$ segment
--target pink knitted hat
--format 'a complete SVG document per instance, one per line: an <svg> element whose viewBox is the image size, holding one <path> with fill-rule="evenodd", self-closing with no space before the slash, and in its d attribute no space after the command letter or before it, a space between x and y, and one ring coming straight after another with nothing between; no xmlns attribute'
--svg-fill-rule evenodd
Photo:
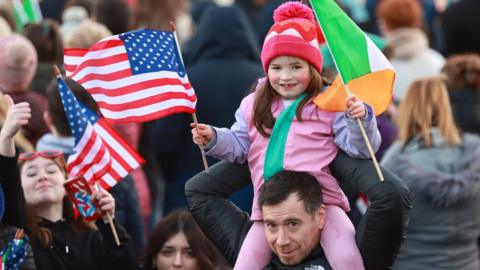
<svg viewBox="0 0 480 270"><path fill-rule="evenodd" d="M319 47L317 36L315 29L315 21L313 13L311 9L305 5L299 2L286 2L278 7L274 12L274 24L270 29L264 41L261 55L261 59L265 73L267 72L270 61L277 56L292 56L300 58L310 63L317 69L319 73L322 71L322 56Z"/></svg>
<svg viewBox="0 0 480 270"><path fill-rule="evenodd" d="M31 42L21 35L14 33L0 38L0 87L7 93L13 93L21 91L26 91L32 80L37 68L37 54L35 49Z"/></svg>

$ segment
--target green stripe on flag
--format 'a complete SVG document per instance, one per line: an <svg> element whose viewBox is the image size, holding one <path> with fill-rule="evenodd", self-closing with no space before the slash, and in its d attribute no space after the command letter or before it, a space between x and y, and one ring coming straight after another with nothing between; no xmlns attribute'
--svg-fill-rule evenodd
<svg viewBox="0 0 480 270"><path fill-rule="evenodd" d="M362 31L344 12L333 0L311 0L311 4L331 52L340 74L345 84L353 79L362 76L371 72L365 35Z"/></svg>
<svg viewBox="0 0 480 270"><path fill-rule="evenodd" d="M28 17L24 9L21 1L19 0L12 0L13 13L15 18L16 26L18 32L22 32L23 31L23 27L28 21Z"/></svg>
<svg viewBox="0 0 480 270"><path fill-rule="evenodd" d="M39 22L43 20L43 18L38 1L36 0L24 0L23 3L23 7L28 18L29 22Z"/></svg>
<svg viewBox="0 0 480 270"><path fill-rule="evenodd" d="M279 115L272 130L267 149L264 162L264 181L266 182L276 173L283 170L283 163L284 159L285 147L286 142L291 124L296 114L296 111L300 102L307 94L303 94L298 98L289 106L282 111Z"/></svg>

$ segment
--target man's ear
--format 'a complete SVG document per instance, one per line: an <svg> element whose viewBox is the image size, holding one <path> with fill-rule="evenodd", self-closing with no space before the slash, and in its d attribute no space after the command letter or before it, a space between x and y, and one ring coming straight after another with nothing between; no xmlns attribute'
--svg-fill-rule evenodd
<svg viewBox="0 0 480 270"><path fill-rule="evenodd" d="M326 208L324 204L321 204L321 205L318 210L317 210L315 214L316 216L318 228L319 230L323 229L324 225L325 225L326 215Z"/></svg>

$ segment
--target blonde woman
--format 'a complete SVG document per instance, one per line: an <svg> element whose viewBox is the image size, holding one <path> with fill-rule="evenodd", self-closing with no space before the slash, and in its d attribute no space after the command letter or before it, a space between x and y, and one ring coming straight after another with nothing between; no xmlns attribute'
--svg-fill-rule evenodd
<svg viewBox="0 0 480 270"><path fill-rule="evenodd" d="M400 250L394 269L426 270L433 269L449 269L476 270L480 269L478 239L480 235L480 173L480 137L468 134L461 134L454 123L451 106L445 85L439 77L414 81L409 88L404 99L400 105L398 118L399 138L386 153L382 161L383 165L391 170L406 181L412 191L414 204L410 217L410 223L407 229L407 237Z"/></svg>

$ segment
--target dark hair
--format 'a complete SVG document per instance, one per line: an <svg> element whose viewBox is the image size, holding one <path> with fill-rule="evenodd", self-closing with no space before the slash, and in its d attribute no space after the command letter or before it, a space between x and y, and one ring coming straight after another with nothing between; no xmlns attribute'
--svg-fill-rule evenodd
<svg viewBox="0 0 480 270"><path fill-rule="evenodd" d="M33 23L27 24L24 28L24 34L32 43L37 51L38 57L39 62L63 63L63 44L62 37L60 33L58 23L55 21L50 19L46 19L39 23Z"/></svg>
<svg viewBox="0 0 480 270"><path fill-rule="evenodd" d="M260 134L265 137L269 137L271 135L264 129L272 129L275 123L275 119L272 113L271 106L274 99L279 94L273 89L267 77L264 83L263 83L257 87L254 103L253 123ZM305 104L312 98L320 93L323 85L327 82L311 64L309 64L309 68L311 76L311 80L306 90L307 95L300 103L297 109L296 114L297 120L302 122L301 113Z"/></svg>
<svg viewBox="0 0 480 270"><path fill-rule="evenodd" d="M49 85L47 89L46 96L47 94L48 111L52 120L53 125L58 133L62 136L72 136L72 135L58 89L57 88L56 80L53 80ZM72 92L77 99L98 114L99 111L98 106L91 96L82 86L71 79L67 77L66 81Z"/></svg>
<svg viewBox="0 0 480 270"><path fill-rule="evenodd" d="M105 25L114 35L123 33L128 31L130 15L128 7L125 0L103 0L98 2L96 8L96 21L100 23Z"/></svg>
<svg viewBox="0 0 480 270"><path fill-rule="evenodd" d="M313 216L323 203L322 190L320 185L316 179L311 175L305 172L291 171L285 170L277 173L273 176L261 187L258 201L260 209L265 205L276 205L283 202L292 194L297 194L299 200L303 201L304 207L306 212Z"/></svg>
<svg viewBox="0 0 480 270"><path fill-rule="evenodd" d="M143 259L144 263L144 269L152 269L153 265L152 261L167 241L175 235L180 232L184 233L194 255L198 261L198 270L209 270L214 269L217 261L215 250L213 246L203 233L196 223L189 211L182 210L172 212L166 216L157 224L150 237L146 246Z"/></svg>

